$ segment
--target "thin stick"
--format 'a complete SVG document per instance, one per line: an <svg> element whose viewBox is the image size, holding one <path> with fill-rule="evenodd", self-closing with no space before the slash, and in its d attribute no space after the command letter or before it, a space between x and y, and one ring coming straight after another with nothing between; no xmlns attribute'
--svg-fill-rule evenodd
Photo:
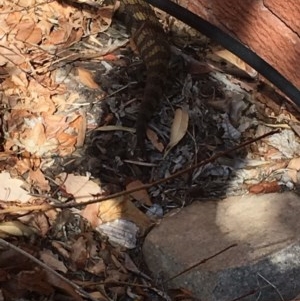
<svg viewBox="0 0 300 301"><path fill-rule="evenodd" d="M260 277L272 287L273 287L276 292L282 301L284 301L284 299L281 294L277 287L267 279L259 273L257 273L259 277Z"/></svg>
<svg viewBox="0 0 300 301"><path fill-rule="evenodd" d="M18 212L32 210L37 210L46 211L55 208L71 208L80 207L100 202L111 199L118 198L124 196L129 195L137 191L146 190L154 186L167 182L193 170L214 161L219 158L227 155L233 152L241 149L247 146L264 138L280 132L280 130L278 129L265 134L260 136L256 138L251 139L232 148L228 150L221 152L217 153L209 158L202 161L185 169L179 171L173 174L168 177L146 184L139 186L129 190L123 191L106 196L102 197L95 198L91 200L84 202L79 203L71 202L63 204L41 205L31 207L29 206L24 207L16 208ZM0 214L4 214L10 212L8 208L3 210L0 210ZM47 200L47 196L40 196L43 197Z"/></svg>
<svg viewBox="0 0 300 301"><path fill-rule="evenodd" d="M219 255L236 246L237 246L237 244L233 244L220 251L211 256L204 259L199 262L196 263L184 270L175 275L164 281L164 283L166 283L177 278L182 275L203 264L209 260Z"/></svg>
<svg viewBox="0 0 300 301"><path fill-rule="evenodd" d="M64 282L68 283L69 285L81 294L86 298L93 301L98 301L94 298L88 293L80 287L54 270L38 259L23 250L16 246L0 238L0 245L4 246L13 250L26 257L49 272L53 274Z"/></svg>
<svg viewBox="0 0 300 301"><path fill-rule="evenodd" d="M234 147L230 149L216 154L207 159L203 160L200 162L192 166L179 171L173 174L168 177L154 181L148 184L145 184L129 190L123 191L116 193L103 197L98 198L86 202L78 203L73 202L65 204L56 204L52 207L61 208L69 208L82 206L92 204L110 199L116 198L128 195L140 190L144 190L163 183L167 182L193 170L199 167L207 164L214 161L219 158L227 155L233 152L241 149L247 146L268 136L270 136L276 133L279 133L279 130L275 130L260 136L256 138L251 139Z"/></svg>

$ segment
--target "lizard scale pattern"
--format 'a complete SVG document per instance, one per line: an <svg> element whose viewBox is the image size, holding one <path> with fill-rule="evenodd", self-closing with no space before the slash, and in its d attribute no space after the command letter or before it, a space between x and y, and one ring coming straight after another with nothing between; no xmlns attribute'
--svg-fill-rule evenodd
<svg viewBox="0 0 300 301"><path fill-rule="evenodd" d="M146 66L147 72L147 76L143 99L139 111L136 124L137 134L137 147L144 148L147 125L159 103L163 95L163 91L167 76L167 70L170 54L169 44L167 42L165 33L159 21L156 16L154 11L148 3L142 0L121 0L120 7L118 11L118 14L127 27L132 39L136 46L138 51Z"/></svg>
<svg viewBox="0 0 300 301"><path fill-rule="evenodd" d="M146 66L147 72L147 76L143 99L139 111L136 124L137 141L137 145L143 152L145 143L147 125L160 101L162 97L165 84L167 77L167 71L170 55L170 48L164 31L151 6L144 0L120 0L120 5L116 13L120 19L124 22L138 51ZM77 4L85 4L93 6L93 2L99 5L105 5L112 4L117 0L94 0L90 1L80 0L57 0L60 2L69 2Z"/></svg>

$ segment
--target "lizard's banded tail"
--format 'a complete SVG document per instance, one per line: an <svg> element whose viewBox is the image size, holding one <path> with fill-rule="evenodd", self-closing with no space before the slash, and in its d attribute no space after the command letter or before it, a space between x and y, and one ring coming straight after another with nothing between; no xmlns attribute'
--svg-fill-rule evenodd
<svg viewBox="0 0 300 301"><path fill-rule="evenodd" d="M123 18L125 23L129 30L133 40L146 66L147 72L147 76L143 99L140 107L136 125L137 133L137 146L144 149L144 144L147 125L159 103L162 97L165 84L167 77L167 71L170 54L170 48L163 29L153 10L148 3L142 0L122 0L119 11Z"/></svg>

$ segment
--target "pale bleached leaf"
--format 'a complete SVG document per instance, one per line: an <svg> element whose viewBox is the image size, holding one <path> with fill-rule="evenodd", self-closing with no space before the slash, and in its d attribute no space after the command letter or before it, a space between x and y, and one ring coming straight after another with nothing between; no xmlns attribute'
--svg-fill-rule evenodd
<svg viewBox="0 0 300 301"><path fill-rule="evenodd" d="M27 191L20 187L24 184L24 181L15 178L11 178L10 174L7 172L3 172L1 173L0 174L0 180L1 184L0 189L0 199L3 201L19 201L22 203L27 203L31 198Z"/></svg>
<svg viewBox="0 0 300 301"><path fill-rule="evenodd" d="M257 75L257 71L255 70L243 61L238 57L229 51L225 49L223 49L216 52L214 53L218 56L222 58L235 66L240 69L246 72L250 77L255 78Z"/></svg>
<svg viewBox="0 0 300 301"><path fill-rule="evenodd" d="M18 237L22 236L26 236L28 237L34 234L35 232L33 229L17 220L16 221L12 221L4 222L0 223L0 237L3 238L11 236L18 236Z"/></svg>
<svg viewBox="0 0 300 301"><path fill-rule="evenodd" d="M133 128L127 127L116 125L105 125L107 126L102 126L95 129L95 130L100 131L104 131L102 132L109 131L125 131L133 133L135 133L136 130Z"/></svg>
<svg viewBox="0 0 300 301"><path fill-rule="evenodd" d="M108 237L109 241L116 244L129 249L132 249L136 247L137 237L137 236L139 229L134 222L122 219L116 219L116 220L99 225L96 229L98 231Z"/></svg>
<svg viewBox="0 0 300 301"><path fill-rule="evenodd" d="M173 123L171 128L171 132L170 141L166 148L165 153L165 157L173 147L178 144L178 143L185 135L187 131L188 126L189 118L188 112L184 109L178 108L175 112Z"/></svg>
<svg viewBox="0 0 300 301"><path fill-rule="evenodd" d="M83 202L88 201L92 199L93 195L96 195L101 194L102 190L100 186L94 182L87 176L83 176L71 174L61 173L57 178L58 183L62 183L69 194L72 194L76 201L77 202Z"/></svg>

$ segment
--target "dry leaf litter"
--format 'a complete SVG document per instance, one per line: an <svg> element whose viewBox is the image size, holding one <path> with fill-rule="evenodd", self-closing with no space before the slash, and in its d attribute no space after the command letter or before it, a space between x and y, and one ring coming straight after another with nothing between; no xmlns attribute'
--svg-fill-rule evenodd
<svg viewBox="0 0 300 301"><path fill-rule="evenodd" d="M150 124L147 133L147 161L140 161L135 155L135 120L142 95L146 71L137 54L131 50L128 36L124 27L115 20L111 26L114 7L90 8L82 1L78 6L67 5L54 1L46 2L38 0L12 2L5 0L0 6L0 64L2 145L1 150L0 199L1 211L0 236L47 265L49 270L1 242L0 267L1 296L7 301L22 298L29 300L51 299L80 300L87 298L93 300L175 300L190 297L187 291L178 290L166 293L147 276L139 253L140 239L169 210L187 205L195 199L220 198L233 194L270 192L297 188L300 168L299 117L288 101L257 76L255 71L228 52L211 43L204 37L159 11L171 43L173 56L169 69L169 78L164 98ZM129 190L170 175L246 140L270 131L275 128L282 128L281 132L254 144L244 150L219 159L169 182L124 196L89 205L81 208L41 210L45 205L73 202L79 203L126 189ZM52 273L57 270L64 278Z"/></svg>

